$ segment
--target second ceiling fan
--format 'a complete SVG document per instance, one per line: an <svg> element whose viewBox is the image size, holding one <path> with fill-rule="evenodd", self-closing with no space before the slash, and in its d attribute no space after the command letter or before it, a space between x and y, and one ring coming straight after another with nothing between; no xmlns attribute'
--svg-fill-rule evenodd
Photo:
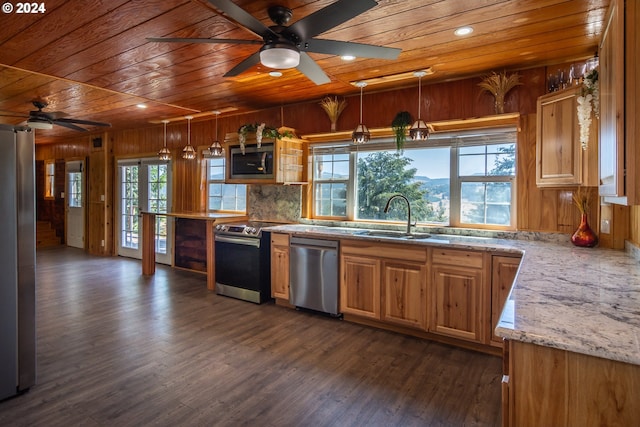
<svg viewBox="0 0 640 427"><path fill-rule="evenodd" d="M269 27L229 0L207 0L216 8L230 18L262 38L262 41L256 40L204 38L146 38L153 42L219 43L263 45L259 50L242 61L223 76L228 77L236 76L259 63L270 68L281 69L296 68L317 85L330 83L329 77L306 52L310 52L333 55L386 59L396 59L402 49L333 40L315 39L314 37L343 23L376 6L376 0L339 0L297 21L291 25L287 25L292 16L292 10L283 6L272 6L268 8L269 17L276 24Z"/></svg>

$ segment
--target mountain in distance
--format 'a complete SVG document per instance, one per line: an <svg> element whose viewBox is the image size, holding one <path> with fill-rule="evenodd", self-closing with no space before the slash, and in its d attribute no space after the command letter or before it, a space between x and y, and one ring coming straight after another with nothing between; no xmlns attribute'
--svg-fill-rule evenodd
<svg viewBox="0 0 640 427"><path fill-rule="evenodd" d="M421 189L428 191L428 201L436 201L444 199L450 199L450 178L436 178L432 179L426 176L415 176L413 181L421 182Z"/></svg>

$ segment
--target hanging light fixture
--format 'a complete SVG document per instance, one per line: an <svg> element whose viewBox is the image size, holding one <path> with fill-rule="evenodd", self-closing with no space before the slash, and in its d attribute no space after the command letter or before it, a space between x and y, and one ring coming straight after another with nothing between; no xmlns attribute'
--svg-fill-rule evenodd
<svg viewBox="0 0 640 427"><path fill-rule="evenodd" d="M162 122L164 126L164 138L163 147L158 153L158 158L163 161L167 161L171 159L171 153L169 149L167 147L167 125L169 122L169 120L162 120Z"/></svg>
<svg viewBox="0 0 640 427"><path fill-rule="evenodd" d="M196 158L196 153L193 147L191 146L190 141L190 123L193 116L185 116L188 122L188 130L187 145L183 148L183 152L182 157L187 160L192 160Z"/></svg>
<svg viewBox="0 0 640 427"><path fill-rule="evenodd" d="M409 133L412 140L426 140L429 135L429 128L425 122L421 118L421 78L428 73L425 71L416 71L414 74L415 77L418 77L419 81L418 109L418 118L411 127Z"/></svg>
<svg viewBox="0 0 640 427"><path fill-rule="evenodd" d="M370 139L370 133L367 127L363 123L362 104L363 106L363 88L368 84L363 81L358 81L355 85L360 88L360 122L352 134L352 141L356 144L362 144L368 142Z"/></svg>
<svg viewBox="0 0 640 427"><path fill-rule="evenodd" d="M224 154L224 150L218 139L218 117L221 112L219 111L212 112L216 115L215 126L215 138L209 148L209 152L212 157L222 157Z"/></svg>

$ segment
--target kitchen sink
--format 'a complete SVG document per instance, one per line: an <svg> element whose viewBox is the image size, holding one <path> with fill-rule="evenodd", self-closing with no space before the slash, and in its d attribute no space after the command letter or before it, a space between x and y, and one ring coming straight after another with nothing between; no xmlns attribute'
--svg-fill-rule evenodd
<svg viewBox="0 0 640 427"><path fill-rule="evenodd" d="M430 238L432 234L424 233L413 233L409 234L402 232L383 230L365 230L354 233L357 235L376 237L380 237L400 239L407 240L417 240Z"/></svg>

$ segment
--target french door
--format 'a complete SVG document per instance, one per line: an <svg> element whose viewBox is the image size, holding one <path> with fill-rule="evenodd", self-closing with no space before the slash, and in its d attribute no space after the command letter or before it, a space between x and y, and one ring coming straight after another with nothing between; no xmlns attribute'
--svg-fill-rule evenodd
<svg viewBox="0 0 640 427"><path fill-rule="evenodd" d="M141 228L140 212L167 213L169 209L171 181L171 170L170 163L154 159L139 159L135 160L124 160L118 161L118 231L118 255L140 259L142 255ZM157 215L155 227L155 242L156 262L171 265L171 222L163 215Z"/></svg>

